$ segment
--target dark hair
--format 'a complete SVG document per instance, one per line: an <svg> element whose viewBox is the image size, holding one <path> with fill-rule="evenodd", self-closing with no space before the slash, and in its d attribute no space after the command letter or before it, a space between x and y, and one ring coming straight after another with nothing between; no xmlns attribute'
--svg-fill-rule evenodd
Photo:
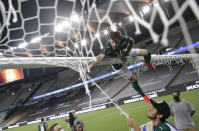
<svg viewBox="0 0 199 131"><path fill-rule="evenodd" d="M162 113L161 113L158 111L158 114L161 114L162 115L162 118L159 119L163 122L165 122L166 120L170 115L169 116L167 115L167 116ZM170 111L169 111L169 114L170 114ZM167 114L168 114L168 113Z"/></svg>
<svg viewBox="0 0 199 131"><path fill-rule="evenodd" d="M50 131L54 131L54 127L58 125L58 123L53 124L50 128Z"/></svg>
<svg viewBox="0 0 199 131"><path fill-rule="evenodd" d="M44 121L44 118L41 118L41 121Z"/></svg>
<svg viewBox="0 0 199 131"><path fill-rule="evenodd" d="M150 101L152 104L154 108L155 106L156 110L157 108L158 114L162 114L163 116L163 117L159 119L163 122L170 116L171 112L168 104L164 101L156 102L151 99Z"/></svg>
<svg viewBox="0 0 199 131"><path fill-rule="evenodd" d="M69 115L69 122L70 126L74 126L74 121L75 119L72 112L70 112Z"/></svg>
<svg viewBox="0 0 199 131"><path fill-rule="evenodd" d="M178 90L174 90L173 93L178 93L176 94L180 95L180 92Z"/></svg>
<svg viewBox="0 0 199 131"><path fill-rule="evenodd" d="M119 38L117 39L122 39L122 35L120 31L114 31L116 32L111 31L110 34L110 39Z"/></svg>
<svg viewBox="0 0 199 131"><path fill-rule="evenodd" d="M77 131L76 128L77 125L81 124L83 127L83 123L79 122L77 122L74 126L74 130Z"/></svg>

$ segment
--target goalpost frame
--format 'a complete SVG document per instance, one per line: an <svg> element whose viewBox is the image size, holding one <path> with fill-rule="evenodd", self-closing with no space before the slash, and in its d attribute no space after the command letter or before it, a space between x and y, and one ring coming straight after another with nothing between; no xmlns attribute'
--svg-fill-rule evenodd
<svg viewBox="0 0 199 131"><path fill-rule="evenodd" d="M97 58L93 57L23 57L7 58L4 57L0 58L0 69L22 68L24 69L33 68L41 68L60 67L67 67L67 65L77 64L81 62L81 63L86 64L91 62L95 60ZM195 61L199 60L199 54L180 54L178 55L152 55L152 57L151 59L152 63L156 64L159 62L166 63L172 61L186 60ZM97 65L104 65L113 64L122 63L121 59L119 58L105 58L104 60ZM136 56L138 57L132 57L127 59L127 63L137 63L145 61L143 60L145 59L141 56Z"/></svg>

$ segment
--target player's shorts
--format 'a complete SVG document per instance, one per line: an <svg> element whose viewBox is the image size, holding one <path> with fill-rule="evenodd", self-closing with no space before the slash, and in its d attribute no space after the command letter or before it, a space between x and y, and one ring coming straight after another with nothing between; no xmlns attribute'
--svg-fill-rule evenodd
<svg viewBox="0 0 199 131"><path fill-rule="evenodd" d="M129 53L129 56L137 56L139 54L140 50L141 49L136 48L132 48Z"/></svg>
<svg viewBox="0 0 199 131"><path fill-rule="evenodd" d="M129 79L132 75L131 71L128 69L127 64L122 64L122 67L119 69L115 69L113 65L112 67L114 70L115 71L119 73L120 75L126 79Z"/></svg>
<svg viewBox="0 0 199 131"><path fill-rule="evenodd" d="M126 79L129 79L132 75L131 71L129 70L126 63L124 64L113 64L112 67L113 69ZM139 53L139 49L138 48L134 48L130 50L129 55L130 56L137 56Z"/></svg>

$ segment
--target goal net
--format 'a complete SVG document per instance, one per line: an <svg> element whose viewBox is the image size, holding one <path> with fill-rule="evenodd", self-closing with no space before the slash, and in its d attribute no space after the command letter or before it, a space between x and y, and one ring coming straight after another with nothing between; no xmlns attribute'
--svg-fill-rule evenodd
<svg viewBox="0 0 199 131"><path fill-rule="evenodd" d="M0 67L1 69L18 67L23 68L54 67L59 66L71 68L79 72L82 79L89 93L86 81L87 76L84 70L88 65L89 62L95 60L95 57L109 39L109 32L118 30L125 34L134 38L137 43L143 43L143 41L151 40L154 43L167 47L171 44L168 38L170 32L174 30L180 30L185 43L190 46L198 40L192 37L189 28L189 23L194 22L198 25L199 15L198 0L14 0L0 0ZM186 59L192 62L198 67L198 56L194 48L189 48L190 54L180 55L174 55L174 53L163 55L153 55L152 60L153 64L167 63L174 61L180 61ZM101 64L109 64L122 62L118 59L107 59ZM137 57L127 62L140 62L144 60L141 58Z"/></svg>

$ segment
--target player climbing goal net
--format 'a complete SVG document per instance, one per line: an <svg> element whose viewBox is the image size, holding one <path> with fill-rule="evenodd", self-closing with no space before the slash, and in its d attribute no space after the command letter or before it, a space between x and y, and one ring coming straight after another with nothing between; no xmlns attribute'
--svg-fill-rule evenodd
<svg viewBox="0 0 199 131"><path fill-rule="evenodd" d="M169 47L173 41L169 39L172 34L171 32L178 32L181 36L184 43L191 47L195 42L196 48L199 44L196 43L198 39L191 36L190 28L198 27L199 14L198 1L196 0L14 0L0 0L0 69L19 67L23 68L54 67L58 66L71 68L79 72L82 79L87 88L85 69L91 61L95 60L95 57L109 39L109 32L118 30L125 34L134 38L137 44L150 42L160 46ZM198 56L193 46L190 50L189 48L190 54L175 54L175 52L171 52L165 55L153 55L152 60L153 64L168 64L174 61L188 60L198 67ZM107 59L101 64L108 64L122 62L118 59ZM138 63L144 60L141 58L137 57L128 61L129 63L133 62Z"/></svg>

